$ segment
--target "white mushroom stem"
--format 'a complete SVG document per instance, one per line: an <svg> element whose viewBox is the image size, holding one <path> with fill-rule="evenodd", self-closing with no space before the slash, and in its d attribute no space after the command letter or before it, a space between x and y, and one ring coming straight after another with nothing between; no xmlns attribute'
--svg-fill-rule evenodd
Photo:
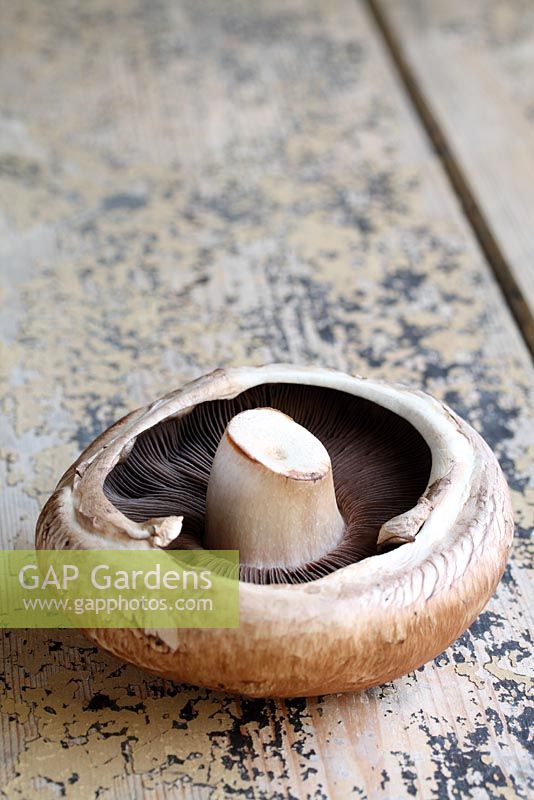
<svg viewBox="0 0 534 800"><path fill-rule="evenodd" d="M337 546L343 535L344 523L336 503L330 457L322 443L306 429L281 412L271 408L260 408L241 412L230 421L215 454L208 486L205 547L209 549L238 549L242 564L266 567L273 566L294 567L316 560Z"/></svg>

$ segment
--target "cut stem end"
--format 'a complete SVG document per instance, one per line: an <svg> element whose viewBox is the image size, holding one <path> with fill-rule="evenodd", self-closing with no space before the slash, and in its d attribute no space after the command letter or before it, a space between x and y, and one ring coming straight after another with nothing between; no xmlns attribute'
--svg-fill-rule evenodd
<svg viewBox="0 0 534 800"><path fill-rule="evenodd" d="M290 417L272 408L259 408L241 412L230 421L216 451L208 484L205 546L212 549L239 549L241 564L265 567L275 566L296 567L320 558L337 546L342 537L345 526L336 502L330 457L320 441Z"/></svg>

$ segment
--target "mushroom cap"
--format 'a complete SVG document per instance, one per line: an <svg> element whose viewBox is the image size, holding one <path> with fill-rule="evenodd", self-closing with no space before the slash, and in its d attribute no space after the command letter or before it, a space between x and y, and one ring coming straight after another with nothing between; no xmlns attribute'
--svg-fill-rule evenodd
<svg viewBox="0 0 534 800"><path fill-rule="evenodd" d="M35 546L42 549L151 548L167 544L181 528L181 519L173 514L137 521L124 514L106 495L105 484L114 467L127 459L138 437L158 424L190 414L199 404L235 398L253 388L269 385L320 387L367 400L407 421L426 443L432 460L425 490L412 507L381 523L376 546L384 551L300 583L240 583L240 627L233 629L167 629L155 632L130 629L93 629L83 631L90 639L117 656L161 676L183 682L255 696L303 696L358 690L394 679L438 655L474 621L491 596L503 572L513 537L513 519L508 489L497 460L482 438L447 406L423 392L404 386L319 368L276 365L217 370L122 418L94 441L64 475L38 518Z"/></svg>

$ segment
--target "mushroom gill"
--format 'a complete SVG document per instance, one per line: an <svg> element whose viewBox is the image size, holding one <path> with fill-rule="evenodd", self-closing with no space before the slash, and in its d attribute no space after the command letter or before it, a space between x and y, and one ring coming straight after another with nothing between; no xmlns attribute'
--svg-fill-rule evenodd
<svg viewBox="0 0 534 800"><path fill-rule="evenodd" d="M330 455L336 503L344 523L340 541L319 557L299 564L278 563L274 552L271 564L260 565L241 559L240 580L261 584L309 582L374 554L379 531L385 522L415 506L427 486L431 467L430 449L423 438L407 420L371 401L333 389L312 386L274 383L253 387L230 399L199 403L187 414L161 422L139 435L127 457L108 474L103 487L106 496L125 516L137 522L168 516L184 516L182 532L171 546L183 549L206 547L206 496L214 458L229 422L242 412L251 409L276 409L289 417L316 437ZM286 530L283 535L291 537L295 531ZM212 536L208 547L214 548Z"/></svg>

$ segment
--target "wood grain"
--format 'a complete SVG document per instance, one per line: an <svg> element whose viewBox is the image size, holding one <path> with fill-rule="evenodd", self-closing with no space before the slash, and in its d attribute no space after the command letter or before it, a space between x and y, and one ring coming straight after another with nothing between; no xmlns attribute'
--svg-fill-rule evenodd
<svg viewBox="0 0 534 800"><path fill-rule="evenodd" d="M443 154L452 178L513 308L529 345L534 350L534 130L534 6L521 0L503 3L498 0L476 0L472 3L444 0L376 0L373 5L378 9L398 57L407 67L422 111Z"/></svg>
<svg viewBox="0 0 534 800"><path fill-rule="evenodd" d="M531 608L528 484L532 447L532 371L523 342L364 5L353 0L189 1L1 2L0 208L2 297L0 374L2 387L0 532L3 547L31 546L37 512L63 470L98 433L126 412L217 366L283 361L319 364L427 388L465 417L494 447L510 483L518 528L512 559L492 602L465 636L433 662L399 680L360 694L280 701L249 701L153 679L92 647L77 632L10 631L3 634L1 793L8 798L132 798L313 797L526 797L529 791L528 708Z"/></svg>

